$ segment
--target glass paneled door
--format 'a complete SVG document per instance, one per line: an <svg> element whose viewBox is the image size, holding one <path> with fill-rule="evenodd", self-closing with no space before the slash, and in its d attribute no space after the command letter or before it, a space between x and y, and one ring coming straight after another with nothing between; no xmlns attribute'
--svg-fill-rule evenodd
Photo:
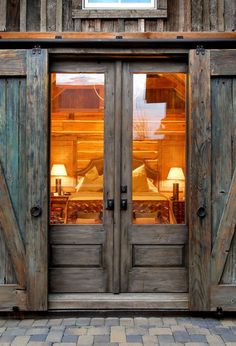
<svg viewBox="0 0 236 346"><path fill-rule="evenodd" d="M186 196L186 66L182 63L177 63L158 60L148 62L127 62L117 61L109 63L96 62L55 62L51 68L51 114L50 169L51 179L50 196L50 291L64 293L68 292L79 293L108 292L112 293L133 292L140 293L173 292L178 293L187 291L186 247L187 239Z"/></svg>
<svg viewBox="0 0 236 346"><path fill-rule="evenodd" d="M147 63L133 62L123 64L123 103L122 124L121 201L121 275L120 288L121 292L145 292L149 293L164 292L187 292L188 288L187 281L186 254L187 236L186 199L186 67L183 63L158 61Z"/></svg>
<svg viewBox="0 0 236 346"><path fill-rule="evenodd" d="M63 62L54 64L51 69L51 101L50 172L51 178L50 193L50 292L112 292L113 251L113 234L114 164L114 68L112 64Z"/></svg>

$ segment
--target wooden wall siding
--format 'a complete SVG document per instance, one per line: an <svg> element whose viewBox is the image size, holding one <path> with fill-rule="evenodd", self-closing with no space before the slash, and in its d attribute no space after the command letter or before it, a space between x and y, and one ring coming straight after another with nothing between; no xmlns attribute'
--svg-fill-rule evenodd
<svg viewBox="0 0 236 346"><path fill-rule="evenodd" d="M9 1L5 0L0 0L0 31L83 31L106 32L110 31L115 32L132 31L161 31L159 32L172 31L236 31L236 5L235 1L229 0L158 0L158 7L164 11L167 4L167 19L163 11L161 18L151 18L154 14L148 18L144 19L141 14L134 20L121 18L111 19L110 14L108 19L104 18L104 10L102 17L98 15L95 19L91 19L81 18L79 10L81 7L81 0L13 0ZM86 18L90 14L86 11ZM118 12L114 11L113 17Z"/></svg>
<svg viewBox="0 0 236 346"><path fill-rule="evenodd" d="M236 78L228 77L219 77L215 78L212 78L211 86L212 90L212 134L212 164L214 168L212 171L212 241L215 241L223 210L226 204L231 183L234 171L236 167L236 102ZM236 269L235 265L236 261L236 238L234 235L221 281L222 284L236 283Z"/></svg>
<svg viewBox="0 0 236 346"><path fill-rule="evenodd" d="M7 185L16 217L18 222L22 238L25 238L25 231L26 213L24 200L26 200L26 180L25 171L26 167L25 162L25 121L24 117L25 113L25 109L26 85L25 78L13 77L15 78L2 78L0 80L0 148L0 161L4 171ZM6 246L2 231L0 229L0 283L16 283L15 275Z"/></svg>

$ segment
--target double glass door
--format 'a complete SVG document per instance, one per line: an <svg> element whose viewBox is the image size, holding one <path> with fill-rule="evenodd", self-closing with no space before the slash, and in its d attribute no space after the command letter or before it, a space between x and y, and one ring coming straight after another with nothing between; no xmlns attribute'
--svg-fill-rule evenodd
<svg viewBox="0 0 236 346"><path fill-rule="evenodd" d="M64 293L111 292L115 293L130 292L144 293L169 292L187 292L186 245L187 239L186 194L186 65L181 62L162 60L151 61L116 61L112 62L60 61L51 64L51 105L50 168L51 179L50 190L50 260L49 271L50 291Z"/></svg>

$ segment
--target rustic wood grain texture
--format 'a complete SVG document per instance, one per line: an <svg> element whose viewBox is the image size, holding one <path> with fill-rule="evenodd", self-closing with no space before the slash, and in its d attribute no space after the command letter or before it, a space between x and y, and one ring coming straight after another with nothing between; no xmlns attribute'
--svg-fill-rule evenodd
<svg viewBox="0 0 236 346"><path fill-rule="evenodd" d="M107 19L112 18L110 19L127 18L166 18L167 14L167 10L118 10L120 9L114 10L82 10L72 9L72 18L74 19L78 18L85 19L94 19L98 18L103 19Z"/></svg>
<svg viewBox="0 0 236 346"><path fill-rule="evenodd" d="M26 291L24 290L20 287L16 285L0 285L0 298L1 296L0 303L0 310L3 311L11 311L12 313L13 307L17 306L20 310L24 311L27 310L26 297Z"/></svg>
<svg viewBox="0 0 236 346"><path fill-rule="evenodd" d="M51 265L56 266L72 266L85 267L83 266L90 267L97 267L102 266L102 249L101 245L52 245L51 250Z"/></svg>
<svg viewBox="0 0 236 346"><path fill-rule="evenodd" d="M204 0L192 0L192 10L191 8L192 14L192 31L203 31L203 8Z"/></svg>
<svg viewBox="0 0 236 346"><path fill-rule="evenodd" d="M224 2L224 30L227 31L235 31L236 27L236 1L226 0Z"/></svg>
<svg viewBox="0 0 236 346"><path fill-rule="evenodd" d="M209 21L210 19L210 30L213 31L217 31L218 25L217 7L217 0L211 0L209 4L209 8L210 16Z"/></svg>
<svg viewBox="0 0 236 346"><path fill-rule="evenodd" d="M56 31L56 0L47 0L47 32Z"/></svg>
<svg viewBox="0 0 236 346"><path fill-rule="evenodd" d="M84 225L79 232L75 229L74 225L63 225L59 226L50 226L50 243L55 244L103 244L105 241L105 234L103 225Z"/></svg>
<svg viewBox="0 0 236 346"><path fill-rule="evenodd" d="M217 9L218 25L218 31L223 32L225 28L224 23L224 10L225 0L218 0L217 5Z"/></svg>
<svg viewBox="0 0 236 346"><path fill-rule="evenodd" d="M20 29L20 0L10 0L12 1L7 1L7 13L6 30L9 31L19 31Z"/></svg>
<svg viewBox="0 0 236 346"><path fill-rule="evenodd" d="M116 310L125 309L125 310L144 309L186 310L188 309L188 294L184 293L153 293L149 294L129 293L119 294L119 295L99 293L95 294L94 293L90 294L62 294L49 294L49 309L109 309Z"/></svg>
<svg viewBox="0 0 236 346"><path fill-rule="evenodd" d="M228 195L222 215L217 233L217 236L213 246L211 259L212 271L211 279L214 284L218 284L220 281L228 254L235 230L236 220L235 210L236 202L236 170L235 170L230 187Z"/></svg>
<svg viewBox="0 0 236 346"><path fill-rule="evenodd" d="M236 63L235 65L236 57L236 50L212 50L211 53L211 75L214 76L236 76Z"/></svg>
<svg viewBox="0 0 236 346"><path fill-rule="evenodd" d="M47 141L48 125L48 55L47 50L42 49L39 53L33 54L32 50L27 51L27 90L26 127L27 167L27 196L27 243L26 247L27 263L27 276L28 304L30 310L43 310L47 309L47 269L48 265L47 250L48 243L47 236L48 214L48 184L47 180L48 174L48 145ZM38 217L33 217L30 212L31 208L38 205L42 208L42 214Z"/></svg>
<svg viewBox="0 0 236 346"><path fill-rule="evenodd" d="M44 32L47 31L47 0L41 0L40 13L40 31Z"/></svg>
<svg viewBox="0 0 236 346"><path fill-rule="evenodd" d="M10 197L2 168L1 164L0 166L0 217L1 229L4 235L5 242L11 259L14 267L17 281L23 288L25 286L26 268L26 262L25 251L23 243L20 234L20 232L12 205Z"/></svg>
<svg viewBox="0 0 236 346"><path fill-rule="evenodd" d="M133 265L136 267L141 267L146 266L153 267L184 266L184 247L180 245L179 246L175 245L169 245L171 246L166 245L162 246L154 245L133 245Z"/></svg>
<svg viewBox="0 0 236 346"><path fill-rule="evenodd" d="M62 0L62 31L73 31L73 27L72 12L72 0Z"/></svg>
<svg viewBox="0 0 236 346"><path fill-rule="evenodd" d="M24 50L0 50L0 75L3 76L14 76L25 75L26 73L26 51Z"/></svg>
<svg viewBox="0 0 236 346"><path fill-rule="evenodd" d="M21 32L25 32L26 30L27 12L27 0L20 0L20 30Z"/></svg>
<svg viewBox="0 0 236 346"><path fill-rule="evenodd" d="M211 310L214 311L216 310L216 307L221 307L225 311L235 311L236 309L236 285L215 285L217 286L212 286L211 291Z"/></svg>
<svg viewBox="0 0 236 346"><path fill-rule="evenodd" d="M189 66L190 79L189 84L190 89L189 93L190 115L189 123L190 139L189 147L190 169L191 174L189 182L190 183L189 208L192 211L189 216L189 253L190 285L189 289L190 295L190 310L208 310L210 306L210 270L209 265L210 261L211 241L211 119L210 86L210 52L205 50L205 55L197 55L195 51L190 51ZM202 220L197 214L197 209L203 206L206 210L206 215Z"/></svg>
<svg viewBox="0 0 236 346"><path fill-rule="evenodd" d="M0 14L1 12L0 21L0 32L2 31L6 31L6 25L7 15L6 11L7 7L6 8L7 0L0 0Z"/></svg>
<svg viewBox="0 0 236 346"><path fill-rule="evenodd" d="M158 225L158 229L156 225L147 225L149 226L141 225L132 225L129 234L129 239L130 243L135 244L182 244L186 243L187 239L187 227L184 225Z"/></svg>
<svg viewBox="0 0 236 346"><path fill-rule="evenodd" d="M62 30L62 12L63 8L62 1L64 0L57 0L56 5L56 30L57 32L61 32Z"/></svg>
<svg viewBox="0 0 236 346"><path fill-rule="evenodd" d="M29 0L31 1L27 1L27 16L26 27L27 31L40 31L40 1L36 0Z"/></svg>
<svg viewBox="0 0 236 346"><path fill-rule="evenodd" d="M89 268L57 268L49 269L50 283L49 281L50 292L54 293L61 292L82 292L86 293L91 292L95 292L99 293L107 291L107 277L106 270L99 268Z"/></svg>
<svg viewBox="0 0 236 346"><path fill-rule="evenodd" d="M129 275L129 284L128 288L129 292L135 292L139 293L146 292L144 293L171 292L176 293L187 292L188 288L187 281L187 272L185 268L136 268L131 268Z"/></svg>

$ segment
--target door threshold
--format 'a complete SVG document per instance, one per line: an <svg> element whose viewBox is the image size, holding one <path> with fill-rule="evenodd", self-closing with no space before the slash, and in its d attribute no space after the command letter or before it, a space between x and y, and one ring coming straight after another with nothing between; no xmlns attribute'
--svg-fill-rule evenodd
<svg viewBox="0 0 236 346"><path fill-rule="evenodd" d="M123 293L119 294L105 293L82 293L78 294L74 293L56 293L54 294L49 294L49 310L53 310L90 309L97 309L106 310L113 309L118 310L123 309L127 310L142 309L169 310L188 310L188 293Z"/></svg>

